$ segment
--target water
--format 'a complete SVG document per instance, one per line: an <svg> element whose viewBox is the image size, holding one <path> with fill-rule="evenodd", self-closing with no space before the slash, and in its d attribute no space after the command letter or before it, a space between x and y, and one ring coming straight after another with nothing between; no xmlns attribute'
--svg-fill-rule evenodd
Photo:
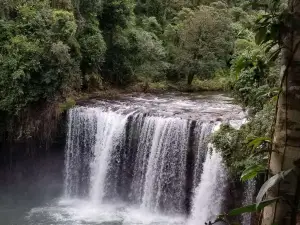
<svg viewBox="0 0 300 225"><path fill-rule="evenodd" d="M197 122L195 131L196 133L196 141L197 143L195 163L194 169L193 184L193 190L195 190L200 182L200 178L203 171L203 164L206 157L208 142L209 144L209 135L212 131L213 127L215 124L213 123Z"/></svg>
<svg viewBox="0 0 300 225"><path fill-rule="evenodd" d="M88 224L92 225L101 224L109 224L113 225L122 224L168 224L183 224L186 219L182 216L169 216L157 213L152 213L148 211L141 210L140 208L130 206L123 203L103 204L95 205L91 206L91 202L87 200L77 199L61 199L49 206L38 207L30 210L27 214L26 219L28 224L36 225L39 224L79 225Z"/></svg>
<svg viewBox="0 0 300 225"><path fill-rule="evenodd" d="M255 198L256 186L256 181L254 180L250 180L245 183L244 198L242 204L244 206L250 205L254 203ZM249 213L245 213L247 214L242 214L242 225L250 225L251 223L252 218L253 214Z"/></svg>
<svg viewBox="0 0 300 225"><path fill-rule="evenodd" d="M227 172L225 167L223 164L221 155L216 150L212 148L211 152L207 153L206 159L203 166L203 171L199 185L195 190L193 202L192 214L189 220L189 225L204 224L209 221L213 222L217 219L217 215L222 214L222 207L224 203L225 197L224 195L225 193L227 177Z"/></svg>
<svg viewBox="0 0 300 225"><path fill-rule="evenodd" d="M94 109L96 116L97 127L96 136L96 142L94 147L93 145L93 153L94 157L90 164L91 173L90 182L90 198L92 202L96 204L101 203L106 192L105 186L106 180L105 180L107 172L108 172L113 151L117 146L125 137L125 127L127 120L128 115L126 116L120 115L114 112L109 111L107 112L103 112L98 109ZM89 108L84 111L89 111Z"/></svg>
<svg viewBox="0 0 300 225"><path fill-rule="evenodd" d="M155 122L155 126L148 164L146 171L144 186L144 191L142 201L142 207L148 209L153 209L154 211L165 210L176 212L183 212L184 210L186 167L186 158L189 134L189 122L185 120L176 118L152 118Z"/></svg>
<svg viewBox="0 0 300 225"><path fill-rule="evenodd" d="M201 224L214 219L217 214L221 213L226 199L224 194L227 184L227 173L219 153L209 147L210 134L223 122L237 123L243 119L244 115L239 107L232 104L229 98L219 95L201 96L178 96L174 95L158 96L125 96L119 100L91 101L69 111L68 118L68 130L63 174L64 180L60 194L53 195L52 199L48 199L22 207L22 212L11 211L17 213L17 219L10 219L8 224L57 224L61 225L88 224L94 225L105 224L167 224L189 224L193 225Z"/></svg>

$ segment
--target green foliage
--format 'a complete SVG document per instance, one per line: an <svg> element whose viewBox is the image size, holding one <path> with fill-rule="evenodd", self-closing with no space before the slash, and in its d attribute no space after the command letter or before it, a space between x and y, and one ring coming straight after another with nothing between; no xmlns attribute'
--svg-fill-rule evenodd
<svg viewBox="0 0 300 225"><path fill-rule="evenodd" d="M57 94L57 92L67 92L80 84L78 68L78 62L72 58L71 51L71 47L68 42L70 38L74 38L77 26L73 14L67 11L51 9L46 1L35 2L31 1L20 5L16 8L18 16L12 21L2 21L1 26L5 28L6 35L1 38L3 44L1 49L0 74L1 79L0 84L1 93L0 96L0 109L14 115L16 115L27 106L44 99L53 99Z"/></svg>
<svg viewBox="0 0 300 225"><path fill-rule="evenodd" d="M249 143L246 145L250 148L252 148L252 150L255 150L264 144L269 143L271 143L271 138L267 137L257 137L249 139Z"/></svg>
<svg viewBox="0 0 300 225"><path fill-rule="evenodd" d="M213 138L213 141L216 146L222 153L229 168L231 172L234 176L240 176L244 171L244 176L250 176L253 171L251 171L251 166L256 168L261 167L260 165L266 165L266 160L264 157L268 152L268 145L261 143L258 153L260 150L264 154L256 154L256 152L253 152L252 146L249 147L249 140L254 140L258 137L271 137L271 132L272 124L275 112L274 103L268 103L270 104L265 104L262 110L256 113L256 115L252 118L238 130L233 128L229 125L222 125L219 131L216 132Z"/></svg>
<svg viewBox="0 0 300 225"><path fill-rule="evenodd" d="M254 34L251 28L257 15L261 16L260 23L275 21L263 13L253 10L248 1L190 0L168 0L164 1L152 0L41 0L2 0L0 6L0 111L7 117L19 117L29 108L39 104L47 104L51 102L60 102L75 92L82 91L91 91L104 88L105 84L126 86L142 83L145 88L166 90L173 87L180 87L171 89L190 91L232 89L237 99L245 105L260 110L266 102L278 92L274 87L274 80L267 55L254 42ZM262 33L264 37L269 37L273 28L269 26Z"/></svg>
<svg viewBox="0 0 300 225"><path fill-rule="evenodd" d="M67 41L70 37L74 37L77 29L77 25L73 13L67 11L61 10L55 10L52 12L53 16L53 23L52 23L54 38L63 40Z"/></svg>
<svg viewBox="0 0 300 225"><path fill-rule="evenodd" d="M245 169L241 175L241 179L243 182L254 179L258 174L264 172L265 170L264 166L263 166L259 164L258 165L256 164L257 165L252 165Z"/></svg>
<svg viewBox="0 0 300 225"><path fill-rule="evenodd" d="M258 212L260 211L267 206L279 200L278 198L276 198L272 199L263 201L258 204L253 204L239 208L231 210L227 215L228 216L237 216L245 213Z"/></svg>
<svg viewBox="0 0 300 225"><path fill-rule="evenodd" d="M132 17L134 16L133 12L134 6L134 2L131 0L105 0L102 7L102 12L100 17L100 21L104 21L104 22L100 24L104 31L114 31L118 28L124 28L128 27L133 18Z"/></svg>
<svg viewBox="0 0 300 225"><path fill-rule="evenodd" d="M280 200L280 198L273 198L263 201L262 201L258 204L252 204L233 209L227 213L225 214L220 214L215 221L209 221L208 224L216 224L220 222L224 222L227 224L240 224L238 223L232 223L230 222L232 217L240 216L240 215L248 213L252 213L259 212L269 205L270 205Z"/></svg>
<svg viewBox="0 0 300 225"><path fill-rule="evenodd" d="M149 76L154 78L157 80L161 80L160 75L167 66L164 62L165 54L166 56L165 50L162 44L162 41L153 33L144 30L140 28L131 31L129 35L129 39L131 44L131 53L136 55L132 59L133 67L137 69L134 70L135 75Z"/></svg>
<svg viewBox="0 0 300 225"><path fill-rule="evenodd" d="M130 28L117 33L117 34L114 38L113 45L108 49L106 57L106 65L110 72L111 77L115 83L120 84L125 84L132 81L139 75L144 77L147 76L155 78L159 77L160 75L167 65L165 64L163 60L165 56L165 51L162 45L162 43L155 34L144 30L141 28Z"/></svg>
<svg viewBox="0 0 300 225"><path fill-rule="evenodd" d="M138 0L135 9L137 16L144 15L148 17L155 17L160 24L165 25L176 16L177 13L184 7L188 6L192 6L192 1L178 0L167 0L163 1L157 0L148 0L142 1Z"/></svg>
<svg viewBox="0 0 300 225"><path fill-rule="evenodd" d="M236 42L236 52L232 60L231 73L233 77L236 77L235 81L230 85L234 95L243 105L253 109L257 111L262 109L264 104L277 94L276 88L278 81L277 77L279 73L279 68L277 65L275 68L273 63L269 63L266 53L263 51L261 51L261 47L257 46L254 42L246 39L238 39Z"/></svg>
<svg viewBox="0 0 300 225"><path fill-rule="evenodd" d="M74 107L76 105L76 101L75 100L71 98L67 98L65 102L64 103L60 103L59 105L59 109L60 113L65 112L70 109Z"/></svg>
<svg viewBox="0 0 300 225"><path fill-rule="evenodd" d="M202 6L193 11L184 7L178 14L176 19L177 23L168 27L167 27L165 36L170 40L173 40L173 46L169 44L170 52L170 57L173 62L173 66L172 71L178 74L183 74L187 79L188 84L192 83L194 76L197 76L201 78L212 78L216 71L227 67L227 63L233 50L234 36L231 18L227 10L216 8L209 6Z"/></svg>
<svg viewBox="0 0 300 225"><path fill-rule="evenodd" d="M154 17L142 17L141 20L141 24L139 24L139 21L137 21L139 25L140 26L145 30L149 32L152 32L156 34L157 36L161 34L163 30L161 26L158 22L156 18Z"/></svg>
<svg viewBox="0 0 300 225"><path fill-rule="evenodd" d="M228 126L223 126L214 139L215 143L223 153L226 159L228 165L234 175L238 175L242 174L242 180L252 179L265 170L266 160L270 150L271 132L277 95L280 91L278 87L279 65L278 61L274 64L274 60L270 60L269 51L274 51L267 44L270 41L258 41L259 36L270 30L267 27L256 30L256 38L252 31L247 28L249 23L240 22L236 22L234 27L235 31L238 35L238 39L235 42L235 50L231 60L230 77L235 79L232 79L228 82L228 86L236 100L244 106L248 108L248 114L250 118L247 124L243 125L240 130L236 130ZM242 14L242 10L232 9L231 13L236 17ZM261 14L256 13L259 17ZM265 40L264 36L261 40Z"/></svg>
<svg viewBox="0 0 300 225"><path fill-rule="evenodd" d="M78 43L80 50L81 62L80 66L83 77L83 88L88 88L88 89L92 86L101 86L102 83L101 70L105 60L105 55L107 48L105 41L101 32L99 29L99 23L95 16L90 15L87 22L83 25L77 35Z"/></svg>
<svg viewBox="0 0 300 225"><path fill-rule="evenodd" d="M101 13L102 7L102 0L73 0L73 6L77 8L78 11L84 15L88 17L89 16L94 15L98 15Z"/></svg>

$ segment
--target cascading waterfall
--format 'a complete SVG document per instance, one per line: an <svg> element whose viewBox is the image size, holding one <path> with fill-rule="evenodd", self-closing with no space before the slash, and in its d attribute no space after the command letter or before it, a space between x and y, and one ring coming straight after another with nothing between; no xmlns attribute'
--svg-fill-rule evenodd
<svg viewBox="0 0 300 225"><path fill-rule="evenodd" d="M95 206L108 203L121 202L138 206L141 210L170 214L184 214L189 211L189 206L192 201L191 217L189 220L189 224L203 224L219 214L224 200L224 191L226 187L227 174L220 155L214 150L208 150L209 137L218 122L210 121L193 120L188 118L168 117L131 110L125 107L121 109L111 109L103 107L77 107L69 111L68 133L65 162L65 196L69 198L86 198Z"/></svg>
<svg viewBox="0 0 300 225"><path fill-rule="evenodd" d="M231 199L237 193L230 189L231 185L220 153L213 148L211 141L211 134L217 130L222 123L228 123L236 128L240 127L244 121L245 115L240 107L233 104L231 99L222 94L189 94L165 93L161 95L130 93L114 99L90 99L79 102L80 106L74 107L68 111L67 143L65 148L64 195L60 198L56 198L61 182L53 183L55 194L45 204L41 204L29 210L19 222L13 224L31 225L36 224L85 225L89 224L98 225L108 224L123 225L202 225L215 220L216 216L229 210L235 202ZM250 202L252 187L250 183L245 192L245 202ZM250 217L243 217L243 225L249 225ZM53 195L45 191L45 198Z"/></svg>
<svg viewBox="0 0 300 225"><path fill-rule="evenodd" d="M186 158L191 121L178 118L164 118L148 116L144 118L143 114L132 114L124 115L109 111L103 111L99 108L88 108L80 107L74 109L69 112L69 127L68 140L66 154L66 175L65 192L67 196L75 196L83 192L80 188L83 186L81 178L82 172L82 161L85 161L85 174L89 174L88 194L92 202L98 204L107 196L112 197L117 197L120 193L120 183L128 183L126 180L131 176L131 184L125 191L129 191L128 198L132 201L139 204L143 207L154 211L185 212L185 207L184 203L186 196L185 190L186 182ZM126 165L124 162L130 151L133 155ZM135 131L141 132L137 134L138 138L135 138ZM87 161L90 167L86 168ZM133 165L132 172L129 167ZM82 159L87 154L89 157Z"/></svg>
<svg viewBox="0 0 300 225"><path fill-rule="evenodd" d="M227 175L226 169L223 164L221 155L212 148L212 152L209 152L206 157L203 168L203 172L201 177L201 181L196 189L193 203L192 214L189 220L189 225L193 225L204 224L209 221L213 222L216 218L222 211L222 204L225 199L224 195L226 187Z"/></svg>
<svg viewBox="0 0 300 225"><path fill-rule="evenodd" d="M155 118L151 117L145 119L140 135L139 143L138 145L136 158L140 160L136 160L134 167L133 179L131 187L131 195L134 201L135 202L139 204L142 203L143 196L144 190L144 185L146 174L143 172L146 171L148 166L149 150L152 146L153 134L155 130Z"/></svg>
<svg viewBox="0 0 300 225"><path fill-rule="evenodd" d="M78 196L86 194L86 188L85 188L88 184L89 175L90 171L89 164L92 156L91 151L95 143L97 118L95 116L94 111L90 110L88 111L81 108L77 108L69 112L68 118L68 124L67 145L65 153L65 195L70 197L73 196Z"/></svg>
<svg viewBox="0 0 300 225"><path fill-rule="evenodd" d="M142 207L154 209L156 211L163 208L180 212L183 211L185 195L185 180L186 158L189 133L189 123L188 121L176 118L154 118L155 121L153 138L145 178L144 191L142 201Z"/></svg>
<svg viewBox="0 0 300 225"><path fill-rule="evenodd" d="M244 197L242 206L243 205L244 206L248 205L253 204L255 196L256 186L256 181L254 180L250 180L245 183ZM242 214L242 225L249 225L251 224L252 214L248 213L249 214Z"/></svg>
<svg viewBox="0 0 300 225"><path fill-rule="evenodd" d="M201 175L203 171L203 164L206 157L208 143L209 141L209 136L212 131L212 129L214 125L214 123L208 123L198 122L197 121L195 130L196 136L196 142L198 142L196 145L196 153L194 170L193 185L193 190L195 190L198 185L199 184Z"/></svg>
<svg viewBox="0 0 300 225"><path fill-rule="evenodd" d="M125 127L127 120L127 116L120 115L114 112L103 112L98 109L92 109L95 111L95 115L97 119L97 125L96 138L95 145L93 150L94 158L90 165L91 170L90 185L90 197L93 203L98 203L102 201L106 191L105 187L107 171L109 170L111 156L113 152L116 148L119 143L125 138Z"/></svg>

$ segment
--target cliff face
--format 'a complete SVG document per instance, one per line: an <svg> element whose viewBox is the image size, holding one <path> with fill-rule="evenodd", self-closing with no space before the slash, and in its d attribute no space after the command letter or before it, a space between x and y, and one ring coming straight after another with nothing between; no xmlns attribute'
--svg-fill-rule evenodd
<svg viewBox="0 0 300 225"><path fill-rule="evenodd" d="M41 158L48 156L53 153L54 154L59 154L63 155L65 143L66 130L66 126L67 122L65 116L63 114L57 122L57 125L52 128L52 133L50 139L44 138L40 134L47 131L41 129L35 133L35 136L23 137L19 138L11 137L5 133L0 140L0 169L11 170L18 166L19 163L29 160L36 162ZM47 127L47 122L45 121L42 127Z"/></svg>
<svg viewBox="0 0 300 225"><path fill-rule="evenodd" d="M66 130L65 125L66 121L63 117L59 122L51 141L41 139L37 137L26 139L11 141L3 135L0 141L0 194L0 210L0 214L1 222L5 224L24 224L18 220L21 216L26 214L33 207L52 200L61 196L63 188L64 158L64 151ZM45 121L44 126L48 125Z"/></svg>

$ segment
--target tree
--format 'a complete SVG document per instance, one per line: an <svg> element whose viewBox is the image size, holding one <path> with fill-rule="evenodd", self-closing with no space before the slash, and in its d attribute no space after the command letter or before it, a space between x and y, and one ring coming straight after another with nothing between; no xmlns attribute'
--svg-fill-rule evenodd
<svg viewBox="0 0 300 225"><path fill-rule="evenodd" d="M300 146L300 106L299 102L300 90L300 78L299 74L300 68L300 32L299 28L300 20L300 4L299 0L289 0L288 10L285 14L284 21L284 27L281 42L282 49L281 92L278 99L276 121L273 142L273 150L276 151L272 153L269 166L271 174L276 174L296 166L297 177L293 174L289 175L284 181L270 190L266 196L269 198L281 196L283 199L272 205L265 208L263 218L262 225L269 225L276 224L281 225L296 224L296 217L300 195L299 191L300 187L299 172Z"/></svg>
<svg viewBox="0 0 300 225"><path fill-rule="evenodd" d="M189 2L191 1L179 0L166 0L162 1L158 0L147 0L145 1L137 0L137 5L136 3L135 11L138 17L139 16L144 15L148 17L156 17L160 24L161 24L165 26L170 21L176 16L177 12L181 10L183 7L187 7L193 5Z"/></svg>
<svg viewBox="0 0 300 225"><path fill-rule="evenodd" d="M20 4L16 10L17 16L13 21L2 21L0 26L4 28L5 36L0 36L3 46L0 47L0 110L8 112L13 115L18 115L20 112L31 104L41 101L53 99L58 95L63 95L75 87L80 86L79 66L79 62L74 56L73 47L70 40L74 39L77 27L73 13L63 10L56 10L52 9L47 1L29 1L23 4Z"/></svg>
<svg viewBox="0 0 300 225"><path fill-rule="evenodd" d="M234 37L232 26L231 27L232 22L226 9L218 9L208 6L201 6L195 12L186 11L185 15L178 14L186 19L178 26L179 46L179 52L175 59L175 63L183 73L187 74L187 82L189 86L192 83L194 76L197 75L202 78L211 78L218 69L226 68L228 64L226 64L230 57L230 53L233 51Z"/></svg>
<svg viewBox="0 0 300 225"><path fill-rule="evenodd" d="M78 42L80 46L80 51L81 59L80 68L82 73L83 81L83 89L89 89L93 87L95 88L99 87L102 83L102 67L104 63L106 50L107 50L105 41L99 28L99 23L94 14L88 16L85 21L81 26L80 30L77 32L77 36Z"/></svg>

